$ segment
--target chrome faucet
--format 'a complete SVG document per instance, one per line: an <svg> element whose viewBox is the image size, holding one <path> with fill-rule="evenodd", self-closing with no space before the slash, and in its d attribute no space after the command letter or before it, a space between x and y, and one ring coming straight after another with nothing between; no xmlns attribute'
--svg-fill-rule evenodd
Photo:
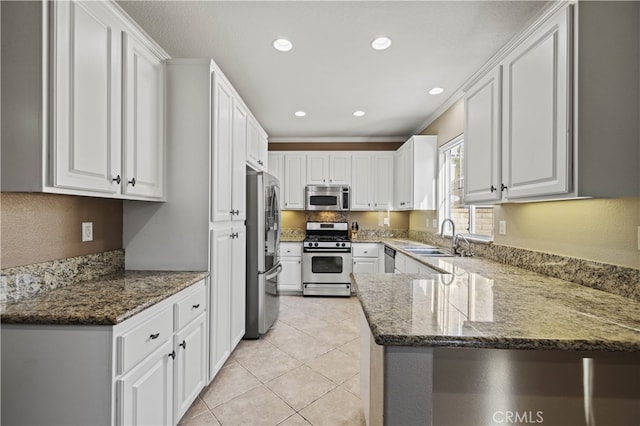
<svg viewBox="0 0 640 426"><path fill-rule="evenodd" d="M451 254L454 255L456 254L456 245L457 241L455 229L455 224L451 219L447 218L448 219L444 219L441 225L440 237L444 239L444 228L446 223L450 223L452 231L452 237Z"/></svg>

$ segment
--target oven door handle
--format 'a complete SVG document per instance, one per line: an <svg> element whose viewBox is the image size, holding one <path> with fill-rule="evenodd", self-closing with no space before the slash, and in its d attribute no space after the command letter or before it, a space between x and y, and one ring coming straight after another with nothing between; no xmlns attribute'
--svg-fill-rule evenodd
<svg viewBox="0 0 640 426"><path fill-rule="evenodd" d="M278 265L273 272L267 275L265 275L265 280L268 281L272 280L274 278L278 275L279 275L283 268L282 269L282 265Z"/></svg>

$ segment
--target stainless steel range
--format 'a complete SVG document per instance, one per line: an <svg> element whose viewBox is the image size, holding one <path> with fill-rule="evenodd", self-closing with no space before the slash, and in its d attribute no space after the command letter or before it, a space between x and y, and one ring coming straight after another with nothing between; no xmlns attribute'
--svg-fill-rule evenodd
<svg viewBox="0 0 640 426"><path fill-rule="evenodd" d="M303 288L303 296L351 296L350 274L352 270L351 245L349 237L349 226L347 222L306 222L306 237L303 243L302 270Z"/></svg>

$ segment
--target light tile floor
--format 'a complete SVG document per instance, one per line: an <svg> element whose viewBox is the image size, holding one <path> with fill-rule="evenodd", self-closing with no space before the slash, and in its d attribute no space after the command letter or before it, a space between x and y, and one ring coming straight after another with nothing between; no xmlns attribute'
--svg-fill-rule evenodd
<svg viewBox="0 0 640 426"><path fill-rule="evenodd" d="M204 389L181 421L181 426L204 425L236 425L269 426L304 425L329 426L340 425L359 426L365 423L360 399L359 384L359 307L357 298L326 298L283 296L278 320L267 334L258 340L243 340L232 354L212 383Z"/></svg>

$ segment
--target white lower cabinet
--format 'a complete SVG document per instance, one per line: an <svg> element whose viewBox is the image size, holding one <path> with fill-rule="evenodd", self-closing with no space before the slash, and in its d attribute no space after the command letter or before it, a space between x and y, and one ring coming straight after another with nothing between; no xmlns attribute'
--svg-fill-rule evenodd
<svg viewBox="0 0 640 426"><path fill-rule="evenodd" d="M381 269L380 255L381 249L380 244L376 243L357 243L353 242L352 248L353 273L377 273L382 272Z"/></svg>
<svg viewBox="0 0 640 426"><path fill-rule="evenodd" d="M172 340L167 340L159 349L118 380L118 425L166 425L173 423L173 405L172 401L173 391L173 344Z"/></svg>
<svg viewBox="0 0 640 426"><path fill-rule="evenodd" d="M302 243L292 242L284 242L280 244L280 262L282 267L282 271L278 276L278 291L281 292L293 294L300 294L302 291L302 270L301 265Z"/></svg>
<svg viewBox="0 0 640 426"><path fill-rule="evenodd" d="M206 316L203 312L193 323L177 333L175 337L174 346L176 352L175 365L175 382L174 386L175 390L174 403L174 423L177 424L196 398L205 385L206 377L206 357L207 349ZM166 423L156 423L159 424L168 424Z"/></svg>
<svg viewBox="0 0 640 426"><path fill-rule="evenodd" d="M2 376L1 381L2 423L16 425L176 425L206 384L206 366L208 341L207 326L207 282L202 280L116 325L79 325L2 324L1 343Z"/></svg>

